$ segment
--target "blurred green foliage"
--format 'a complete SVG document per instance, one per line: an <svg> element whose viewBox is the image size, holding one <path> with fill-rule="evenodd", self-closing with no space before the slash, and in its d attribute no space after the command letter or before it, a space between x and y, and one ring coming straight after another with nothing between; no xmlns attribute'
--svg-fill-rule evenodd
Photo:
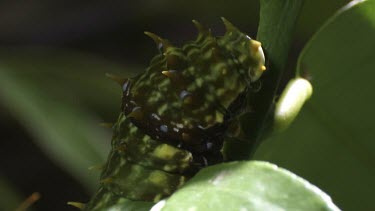
<svg viewBox="0 0 375 211"><path fill-rule="evenodd" d="M15 191L15 187L11 186L7 180L7 179L0 177L0 195L3 197L0 197L0 208L3 210L12 210L16 208L20 204L22 200L18 192Z"/></svg>

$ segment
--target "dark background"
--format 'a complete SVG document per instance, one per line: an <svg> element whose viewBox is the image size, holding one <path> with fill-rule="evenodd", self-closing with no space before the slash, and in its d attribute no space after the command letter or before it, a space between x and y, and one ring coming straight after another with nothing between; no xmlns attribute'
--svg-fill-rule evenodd
<svg viewBox="0 0 375 211"><path fill-rule="evenodd" d="M224 16L252 37L256 36L258 17L259 3L255 0L240 0L235 2L211 0L203 1L170 1L166 0L156 1L144 1L6 1L0 1L0 49L1 55L12 54L16 59L19 52L20 58L31 57L37 53L39 61L43 61L43 55L47 55L44 62L49 63L51 58L60 54L49 54L50 51L86 55L93 59L98 58L111 62L124 68L131 67L131 71L136 72L146 67L150 59L156 52L153 42L142 33L146 30L153 32L169 39L178 45L195 37L196 30L190 20L195 19L212 28L215 34L220 35L224 30L219 17ZM32 206L34 210L76 210L65 205L67 201L88 201L91 194L90 190L66 171L64 167L51 160L49 155L35 142L36 137L20 123L10 111L0 103L0 176L3 184L0 184L0 195L10 195L10 189L17 195L18 200L9 199L9 205L4 204L0 206L0 210L13 207L32 193L36 191L41 193L42 198ZM320 0L307 2L298 23L289 66L292 73L298 53L308 39L327 18L348 1L328 1ZM104 106L87 101L86 105L95 112L100 120L115 120L120 103L118 98ZM102 93L96 93L95 97L100 99ZM0 58L0 62L6 62L6 57ZM52 64L49 71L55 71ZM109 143L110 135L108 140L102 140ZM20 59L20 63L25 61Z"/></svg>

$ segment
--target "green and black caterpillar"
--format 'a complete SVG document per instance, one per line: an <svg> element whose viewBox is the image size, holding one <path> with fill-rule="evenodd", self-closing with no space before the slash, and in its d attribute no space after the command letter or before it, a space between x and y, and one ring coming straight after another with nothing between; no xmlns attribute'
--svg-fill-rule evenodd
<svg viewBox="0 0 375 211"><path fill-rule="evenodd" d="M217 37L212 36L211 31L196 21L192 21L199 31L197 39L186 44L180 48L174 46L168 41L152 33L144 32L155 41L160 52L152 60L145 72L135 77L121 81L123 90L122 111L117 122L113 127L112 149L102 174L100 188L96 194L86 206L85 210L99 210L110 206L124 199L156 202L170 195L203 167L225 161L222 151L224 142L230 137L238 133L238 124L237 117L247 109L247 96L259 89L259 78L266 69L263 51L259 42L242 33L223 17L226 30L225 36Z"/></svg>

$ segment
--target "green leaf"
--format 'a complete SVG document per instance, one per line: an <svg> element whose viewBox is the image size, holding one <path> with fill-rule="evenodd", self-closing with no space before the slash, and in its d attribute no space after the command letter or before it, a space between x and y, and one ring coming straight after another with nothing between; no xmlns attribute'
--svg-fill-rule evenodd
<svg viewBox="0 0 375 211"><path fill-rule="evenodd" d="M294 28L296 23L303 4L304 0L287 0L283 1L275 0L261 0L260 15L260 19L257 37L258 40L262 42L272 66L272 72L277 72L277 75L282 74L279 72L283 71L293 37Z"/></svg>
<svg viewBox="0 0 375 211"><path fill-rule="evenodd" d="M260 79L262 86L261 90L257 94L251 101L251 112L245 114L240 117L240 121L244 134L243 141L234 139L226 142L224 149L224 154L227 160L243 160L253 156L256 148L268 133L273 122L273 118L274 98L286 65L289 51L293 36L294 29L297 19L302 7L304 0L287 0L283 1L275 0L260 0L260 19L257 37L257 40L261 41L263 49L265 50L267 63L267 70Z"/></svg>
<svg viewBox="0 0 375 211"><path fill-rule="evenodd" d="M50 50L30 49L29 50L7 51L7 54L2 53L2 61L0 65L0 102L34 137L36 142L52 160L56 162L78 179L89 189L93 190L97 185L97 177L99 172L91 172L87 169L92 166L103 164L106 158L110 145L111 134L109 130L100 127L99 123L103 121L96 113L99 107L110 107L117 116L116 109L120 108L121 88L104 76L104 72L117 72L122 71L121 67L109 63L90 56L85 56L71 52L59 52Z"/></svg>
<svg viewBox="0 0 375 211"><path fill-rule="evenodd" d="M256 116L258 128L255 137L256 143L254 144L258 145L266 133L270 123L269 119L273 117L273 107L274 97L278 88L280 80L283 74L287 61L289 51L293 37L294 29L296 23L302 7L304 0L287 0L283 1L275 0L260 0L260 19L257 37L258 40L261 41L266 52L268 63L268 73L265 74L262 80L262 88L259 94L260 99L256 99L257 104L255 107L258 116ZM249 133L253 133L253 131L245 130ZM248 134L250 138L254 135ZM254 147L251 151L254 151Z"/></svg>
<svg viewBox="0 0 375 211"><path fill-rule="evenodd" d="M119 202L107 209L105 210L112 211L149 211L150 209L154 204L153 202L137 201L132 201L127 199L123 199L123 200Z"/></svg>
<svg viewBox="0 0 375 211"><path fill-rule="evenodd" d="M249 161L247 162L238 162L226 163L206 168L201 171L180 190L170 197L162 209L163 211L194 210L216 211L237 210L338 210L327 195L314 186L290 172L284 169L279 168L275 165L266 162L256 161Z"/></svg>
<svg viewBox="0 0 375 211"><path fill-rule="evenodd" d="M271 138L260 147L256 154L257 159L268 160L297 173L325 190L341 208L348 210L371 210L375 208L373 201L373 195L375 188L375 141L375 131L373 127L375 116L375 85L374 81L375 75L375 20L375 1L353 1L342 9L325 24L308 43L299 58L298 71L302 74L311 74L314 94L297 120L285 133Z"/></svg>

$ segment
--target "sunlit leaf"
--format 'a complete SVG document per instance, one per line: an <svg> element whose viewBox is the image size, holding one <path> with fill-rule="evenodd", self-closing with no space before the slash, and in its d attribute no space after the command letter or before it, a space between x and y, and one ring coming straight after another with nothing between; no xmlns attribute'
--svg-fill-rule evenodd
<svg viewBox="0 0 375 211"><path fill-rule="evenodd" d="M163 211L196 210L215 211L238 210L338 210L327 195L314 186L290 172L267 162L252 161L246 162L235 162L222 164L206 168L201 171L180 190L170 197L162 209Z"/></svg>

